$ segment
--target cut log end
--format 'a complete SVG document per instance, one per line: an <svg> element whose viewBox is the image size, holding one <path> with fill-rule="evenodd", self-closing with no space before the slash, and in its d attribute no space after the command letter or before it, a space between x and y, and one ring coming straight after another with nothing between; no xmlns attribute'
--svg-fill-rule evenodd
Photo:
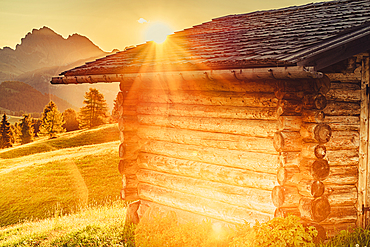
<svg viewBox="0 0 370 247"><path fill-rule="evenodd" d="M311 173L313 177L317 180L323 180L327 177L328 177L330 171L330 167L327 161L323 159L319 159L319 160L314 161L311 168Z"/></svg>
<svg viewBox="0 0 370 247"><path fill-rule="evenodd" d="M325 191L325 185L320 181L314 181L311 186L311 192L312 196L316 198L317 197L319 197L323 195Z"/></svg>
<svg viewBox="0 0 370 247"><path fill-rule="evenodd" d="M312 203L312 212L314 221L320 222L327 218L329 216L331 209L328 199L324 197L323 197L315 199Z"/></svg>
<svg viewBox="0 0 370 247"><path fill-rule="evenodd" d="M329 215L331 211L331 208L328 199L325 197L320 197L315 199L305 198L301 198L301 199L299 203L299 207L298 207L302 217L304 219L316 222L320 222L326 219Z"/></svg>
<svg viewBox="0 0 370 247"><path fill-rule="evenodd" d="M317 145L314 150L315 156L320 159L323 159L325 157L326 153L326 147L323 145Z"/></svg>
<svg viewBox="0 0 370 247"><path fill-rule="evenodd" d="M329 125L325 124L319 124L315 127L314 131L314 135L316 140L320 143L326 143L330 140L332 133L332 131Z"/></svg>
<svg viewBox="0 0 370 247"><path fill-rule="evenodd" d="M314 104L315 108L319 110L323 110L327 105L327 101L326 97L321 94L320 94L315 97Z"/></svg>

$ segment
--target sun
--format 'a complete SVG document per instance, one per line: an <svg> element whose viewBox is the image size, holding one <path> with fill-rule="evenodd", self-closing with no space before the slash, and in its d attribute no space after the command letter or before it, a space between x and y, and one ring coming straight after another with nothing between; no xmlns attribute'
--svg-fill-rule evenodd
<svg viewBox="0 0 370 247"><path fill-rule="evenodd" d="M167 24L163 22L158 22L150 22L146 25L148 25L145 31L144 30L145 36L145 40L148 41L153 41L158 44L160 44L164 42L169 34L172 34L173 32L172 28Z"/></svg>

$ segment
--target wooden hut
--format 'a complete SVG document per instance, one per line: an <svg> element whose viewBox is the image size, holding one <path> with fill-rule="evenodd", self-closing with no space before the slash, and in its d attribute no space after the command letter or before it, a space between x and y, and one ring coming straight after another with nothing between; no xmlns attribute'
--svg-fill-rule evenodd
<svg viewBox="0 0 370 247"><path fill-rule="evenodd" d="M205 217L229 223L264 221L291 213L298 215L304 220L322 226L329 236L346 227L367 225L370 202L369 195L369 87L370 5L369 0L340 0L267 11L225 16L170 35L164 44L148 42L70 70L52 79L52 84L71 84L109 82L120 82L120 90L117 95L119 107L119 126L121 137L119 170L123 179L122 199L139 201L133 209L139 218L152 209L175 211L179 217Z"/></svg>

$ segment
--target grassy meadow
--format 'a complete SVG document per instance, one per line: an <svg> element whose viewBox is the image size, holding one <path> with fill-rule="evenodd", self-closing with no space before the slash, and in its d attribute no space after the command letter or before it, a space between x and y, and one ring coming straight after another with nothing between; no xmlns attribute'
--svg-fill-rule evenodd
<svg viewBox="0 0 370 247"><path fill-rule="evenodd" d="M121 178L117 168L119 160L117 149L119 144L119 132L116 125L112 124L93 129L66 133L55 139L41 139L31 143L0 151L0 227L25 221L42 219L52 216L57 212L62 215L77 211L91 205L101 205L118 200L121 187Z"/></svg>

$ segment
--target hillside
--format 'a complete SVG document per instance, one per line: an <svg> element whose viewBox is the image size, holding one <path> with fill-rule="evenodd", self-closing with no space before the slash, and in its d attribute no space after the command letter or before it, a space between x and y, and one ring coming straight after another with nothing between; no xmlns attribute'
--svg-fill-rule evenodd
<svg viewBox="0 0 370 247"><path fill-rule="evenodd" d="M66 133L55 139L43 139L27 144L7 149L0 150L0 227L31 219L42 219L52 216L58 211L64 214L76 211L89 205L102 205L108 202L118 200L121 188L121 177L117 168L119 160L117 149L119 142L119 132L115 123L90 130L83 130Z"/></svg>
<svg viewBox="0 0 370 247"><path fill-rule="evenodd" d="M59 110L63 111L68 108L72 108L76 109L76 107L54 95L43 94L37 90L30 86L22 82L16 81L5 81L0 84L0 111L10 114L21 111L28 113L32 113L34 112L41 113L46 105L52 100L57 104Z"/></svg>

